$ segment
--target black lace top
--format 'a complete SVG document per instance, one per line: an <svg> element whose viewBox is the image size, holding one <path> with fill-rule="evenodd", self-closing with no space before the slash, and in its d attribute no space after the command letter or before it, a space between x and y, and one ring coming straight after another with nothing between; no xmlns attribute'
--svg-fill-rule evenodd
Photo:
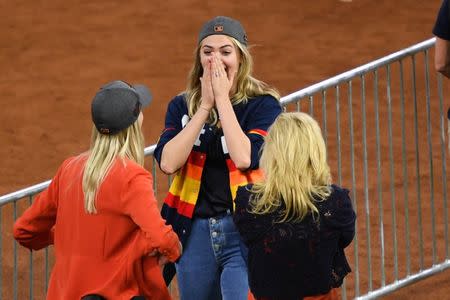
<svg viewBox="0 0 450 300"><path fill-rule="evenodd" d="M344 277L351 271L343 249L349 245L354 237L356 216L349 197L349 191L333 184L332 193L327 200L315 203L321 216L315 222L310 214L303 221L296 223L291 222L279 223L273 222L279 220L279 212L283 207L273 213L264 215L256 215L248 212L251 184L247 186L239 188L236 197L236 210L234 216L234 220L243 239L249 249L248 264L250 288L255 297L266 297L276 299L301 299L306 296L311 296L329 293L331 288L340 286Z"/></svg>

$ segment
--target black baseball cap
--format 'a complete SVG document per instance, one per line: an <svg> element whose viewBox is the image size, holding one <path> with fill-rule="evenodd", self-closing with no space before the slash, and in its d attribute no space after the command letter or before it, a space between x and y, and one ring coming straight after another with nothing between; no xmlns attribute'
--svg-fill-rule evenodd
<svg viewBox="0 0 450 300"><path fill-rule="evenodd" d="M198 39L199 45L201 41L208 36L213 35L220 34L227 35L234 38L238 41L245 46L247 46L248 41L246 33L243 27L240 22L236 20L229 17L223 16L217 16L204 24L200 31Z"/></svg>
<svg viewBox="0 0 450 300"><path fill-rule="evenodd" d="M92 119L98 131L102 134L112 135L117 133L133 124L137 119L142 109L150 104L152 97L150 90L144 85L139 84L131 85L122 80L117 80L108 83L101 87L93 99L91 107Z"/></svg>

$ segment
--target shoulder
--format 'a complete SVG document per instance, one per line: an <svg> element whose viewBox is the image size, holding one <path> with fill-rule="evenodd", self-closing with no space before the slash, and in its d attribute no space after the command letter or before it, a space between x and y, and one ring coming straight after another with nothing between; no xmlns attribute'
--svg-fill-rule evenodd
<svg viewBox="0 0 450 300"><path fill-rule="evenodd" d="M271 95L261 95L248 99L246 106L246 111L256 112L258 116L265 116L273 118L274 116L278 116L282 111L282 107L280 101Z"/></svg>
<svg viewBox="0 0 450 300"><path fill-rule="evenodd" d="M131 159L126 158L124 159L117 159L112 168L111 169L112 174L120 178L126 182L130 182L137 178L151 178L151 174L145 168L141 166Z"/></svg>
<svg viewBox="0 0 450 300"><path fill-rule="evenodd" d="M186 99L185 95L187 95L183 92L184 93L181 93L172 98L171 101L173 103L182 103L186 104Z"/></svg>
<svg viewBox="0 0 450 300"><path fill-rule="evenodd" d="M343 187L333 184L331 186L331 190L332 194L330 195L337 197L348 197L349 193L349 190Z"/></svg>
<svg viewBox="0 0 450 300"><path fill-rule="evenodd" d="M275 113L278 114L282 112L282 106L280 101L271 95L262 95L253 99L253 101L258 108L259 110L270 111Z"/></svg>
<svg viewBox="0 0 450 300"><path fill-rule="evenodd" d="M351 205L351 200L349 194L349 190L347 189L334 184L332 184L331 187L331 193L327 200L323 202L326 209L338 209L344 206Z"/></svg>
<svg viewBox="0 0 450 300"><path fill-rule="evenodd" d="M269 105L282 107L281 106L280 100L269 94L265 94L263 95L259 95L248 99L248 104L251 105Z"/></svg>
<svg viewBox="0 0 450 300"><path fill-rule="evenodd" d="M331 185L332 190L331 194L327 200L320 203L319 207L320 207L319 211L329 225L336 226L342 226L346 224L349 224L354 221L356 217L349 194L349 190L345 188L335 185Z"/></svg>
<svg viewBox="0 0 450 300"><path fill-rule="evenodd" d="M83 163L88 159L89 153L87 152L83 153L82 153L76 156L73 156L69 157L63 161L62 166L68 166L78 162L81 163Z"/></svg>
<svg viewBox="0 0 450 300"><path fill-rule="evenodd" d="M185 93L180 93L171 99L169 103L169 107L187 107L186 99L185 97Z"/></svg>
<svg viewBox="0 0 450 300"><path fill-rule="evenodd" d="M180 94L171 99L171 100L168 104L167 108L166 121L176 122L174 121L176 121L184 115L188 114L188 107L185 99L185 95L184 94Z"/></svg>
<svg viewBox="0 0 450 300"><path fill-rule="evenodd" d="M148 171L143 167L134 161L130 159L127 158L123 160L124 164L123 164L125 169L130 173L139 173L149 174L149 171Z"/></svg>
<svg viewBox="0 0 450 300"><path fill-rule="evenodd" d="M80 169L84 168L87 159L89 154L87 152L78 155L69 157L62 162L58 169L58 173L68 172L69 170Z"/></svg>

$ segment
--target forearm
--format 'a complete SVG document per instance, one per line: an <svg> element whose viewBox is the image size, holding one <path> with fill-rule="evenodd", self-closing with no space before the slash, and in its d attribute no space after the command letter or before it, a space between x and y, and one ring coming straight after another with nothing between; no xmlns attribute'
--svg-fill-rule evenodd
<svg viewBox="0 0 450 300"><path fill-rule="evenodd" d="M121 200L124 206L123 211L130 216L133 221L140 229L140 235L135 246L135 252L140 256L149 254L155 251L159 252L166 256L172 261L176 260L180 254L179 240L171 225L166 225L164 220L161 216L152 187L151 175L147 172L142 172L141 174L135 175L123 190L124 193Z"/></svg>
<svg viewBox="0 0 450 300"><path fill-rule="evenodd" d="M171 262L175 262L180 256L182 251L182 247L177 235L170 226L165 225L162 229L164 233L161 239L154 241L157 247L155 247L159 253L167 258Z"/></svg>
<svg viewBox="0 0 450 300"><path fill-rule="evenodd" d="M180 256L182 252L182 245L176 233L175 233L170 225L165 225L163 220L158 220L158 226L154 226L153 231L157 233L157 234L151 232L141 231L142 237L139 244L136 244L135 247L141 255L156 256L165 257L163 259L171 262L175 262Z"/></svg>
<svg viewBox="0 0 450 300"><path fill-rule="evenodd" d="M37 250L42 249L54 243L54 227L56 220L56 203L52 200L56 198L55 194L57 193L57 184L59 176L57 175L52 181L48 189L37 196L34 202L16 221L13 227L13 234L15 239L22 245L30 249Z"/></svg>
<svg viewBox="0 0 450 300"><path fill-rule="evenodd" d="M185 164L194 144L198 138L205 123L210 113L205 109L199 108L193 117L181 131L171 140L165 145L162 152L160 166L162 171L168 174L173 174Z"/></svg>
<svg viewBox="0 0 450 300"><path fill-rule="evenodd" d="M16 223L13 230L13 234L18 243L25 247L29 249L35 250L39 250L53 244L54 242L54 233L53 229L46 231L42 232L38 232L24 226L20 223Z"/></svg>
<svg viewBox="0 0 450 300"><path fill-rule="evenodd" d="M440 73L449 78L450 78L450 42L446 40L436 37L435 52L435 65L436 71L440 72Z"/></svg>
<svg viewBox="0 0 450 300"><path fill-rule="evenodd" d="M217 107L227 146L230 157L238 169L243 170L247 169L250 165L251 161L251 144L249 139L240 126L235 114L231 103L228 98L226 99L216 100Z"/></svg>

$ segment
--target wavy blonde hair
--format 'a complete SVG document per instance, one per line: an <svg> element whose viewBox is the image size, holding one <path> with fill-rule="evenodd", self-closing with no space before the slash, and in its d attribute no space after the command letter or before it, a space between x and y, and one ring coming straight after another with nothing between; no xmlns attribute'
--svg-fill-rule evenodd
<svg viewBox="0 0 450 300"><path fill-rule="evenodd" d="M318 123L306 113L296 112L293 113L283 113L278 117L269 130L265 140L260 161L260 166L265 174L265 181L255 184L252 189L251 212L258 214L265 214L273 212L283 204L285 205L285 210L281 212L279 222L292 221L300 221L311 212L314 218L319 214L314 202L324 200L331 194L331 176L326 154L326 147Z"/></svg>
<svg viewBox="0 0 450 300"><path fill-rule="evenodd" d="M236 49L238 49L240 53L240 64L238 72L235 77L237 84L235 95L230 95L232 104L234 105L243 102L245 103L248 99L256 96L268 94L279 100L280 96L277 90L269 86L265 83L257 79L252 76L253 68L253 60L248 48L235 39L227 36L231 41ZM203 74L203 69L200 58L201 41L194 52L195 58L194 63L189 73L187 87L185 91L189 116L192 117L199 108L201 100L201 83L200 78ZM217 124L218 118L217 111L212 109L209 118L207 122L212 125Z"/></svg>
<svg viewBox="0 0 450 300"><path fill-rule="evenodd" d="M104 135L99 133L95 126L93 126L91 138L91 145L90 149L84 170L82 181L82 186L84 194L84 204L86 212L93 215L97 212L95 202L97 192L117 157L123 159L127 158L134 161L138 164L144 166L144 139L141 127L137 120L134 124L114 135Z"/></svg>

